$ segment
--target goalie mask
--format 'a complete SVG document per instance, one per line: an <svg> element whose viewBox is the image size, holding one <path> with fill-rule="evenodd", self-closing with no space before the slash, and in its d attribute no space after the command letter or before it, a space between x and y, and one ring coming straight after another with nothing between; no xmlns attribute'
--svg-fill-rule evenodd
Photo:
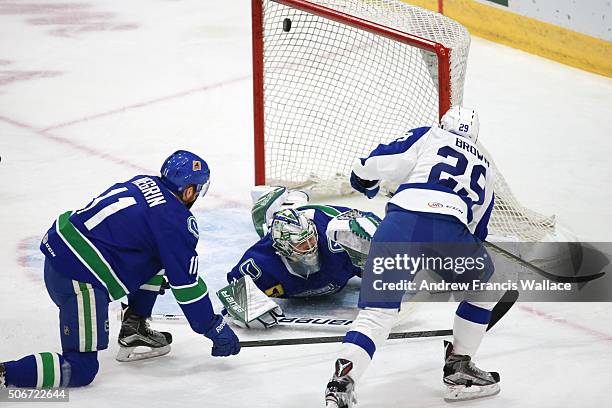
<svg viewBox="0 0 612 408"><path fill-rule="evenodd" d="M290 208L284 209L275 213L270 227L273 245L277 253L286 259L289 265L289 271L306 279L310 274L318 272L320 268L317 247L318 234L314 222L298 211Z"/></svg>
<svg viewBox="0 0 612 408"><path fill-rule="evenodd" d="M466 138L470 140L474 143L476 143L479 135L479 117L475 110L468 108L456 106L453 106L445 113L441 120L440 125L441 128L449 132Z"/></svg>

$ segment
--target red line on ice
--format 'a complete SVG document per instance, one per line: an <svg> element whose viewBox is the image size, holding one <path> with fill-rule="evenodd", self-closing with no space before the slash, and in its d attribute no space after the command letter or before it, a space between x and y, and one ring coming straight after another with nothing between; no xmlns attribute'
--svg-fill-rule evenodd
<svg viewBox="0 0 612 408"><path fill-rule="evenodd" d="M26 252L29 247L28 245L29 241L34 237L28 237L23 239L18 243L17 248L17 261L20 267L24 268L27 267L27 256Z"/></svg>
<svg viewBox="0 0 612 408"><path fill-rule="evenodd" d="M196 93L210 90L218 88L248 79L252 76L248 75L202 86L162 97L125 106L104 112L87 116L47 127L39 130L42 132L70 126L75 124L92 120L124 112L130 110L149 106L158 103L191 95Z"/></svg>
<svg viewBox="0 0 612 408"><path fill-rule="evenodd" d="M33 80L43 78L49 78L58 76L63 73L59 71L29 71L7 70L0 70L0 86L4 86L16 82ZM1 59L0 61L0 65L3 65Z"/></svg>
<svg viewBox="0 0 612 408"><path fill-rule="evenodd" d="M612 335L587 327L571 321L564 318L559 318L552 315L543 311L536 309L532 307L528 306L518 305L519 309L531 314L559 324L564 325L591 335L600 338L605 341L612 341Z"/></svg>
<svg viewBox="0 0 612 408"><path fill-rule="evenodd" d="M32 126L0 115L0 120L13 125L30 131L38 135L81 151L93 156L100 158L122 165L129 167L140 172L148 170L141 166L137 165L103 152L62 137L50 134L44 131L38 130Z"/></svg>

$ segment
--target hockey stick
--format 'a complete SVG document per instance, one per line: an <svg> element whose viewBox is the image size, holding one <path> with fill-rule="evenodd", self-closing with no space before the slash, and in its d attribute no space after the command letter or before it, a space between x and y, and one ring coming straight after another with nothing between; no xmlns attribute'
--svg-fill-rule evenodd
<svg viewBox="0 0 612 408"><path fill-rule="evenodd" d="M350 325L353 321L349 319L343 319L332 317L316 317L294 316L279 317L278 326L284 327L301 328L299 327L308 328L318 328L322 329L335 328L342 328ZM162 322L187 322L185 315L165 314L154 314L150 317L153 321Z"/></svg>
<svg viewBox="0 0 612 408"><path fill-rule="evenodd" d="M554 282L563 283L577 283L586 282L597 279L605 275L605 272L601 272L596 274L581 276L563 276L555 275L545 271L533 264L494 244L488 241L485 241L485 245L489 248L505 257L509 258L528 268L538 274Z"/></svg>
<svg viewBox="0 0 612 408"><path fill-rule="evenodd" d="M509 311L516 302L518 300L519 294L518 290L507 290L492 310L491 319L488 325L487 330L488 331Z"/></svg>
<svg viewBox="0 0 612 408"><path fill-rule="evenodd" d="M294 345L316 344L333 343L343 342L344 336L330 336L326 337L294 338L246 341L240 341L240 347L258 347L271 346ZM445 330L398 332L390 333L388 339L416 338L423 337L428 337L447 336L452 335L452 329L446 329Z"/></svg>
<svg viewBox="0 0 612 408"><path fill-rule="evenodd" d="M241 347L260 347L271 346L296 345L334 343L343 342L344 336L327 336L325 337L295 338L243 341L240 342ZM507 313L514 304L518 298L519 292L514 290L505 291L505 293L492 310L492 316L486 331L488 331ZM452 329L443 329L439 330L399 332L393 332L389 334L388 339L398 339L415 338L432 337L449 336L453 334Z"/></svg>
<svg viewBox="0 0 612 408"><path fill-rule="evenodd" d="M329 329L346 327L353 323L353 320L333 317L317 317L295 316L286 316L279 318L278 326L298 328L302 327L306 328ZM159 322L173 323L174 322L187 322L187 318L183 315L175 314L154 314L150 316L152 321ZM118 320L122 320L123 311L127 308L127 304L121 303L122 310L118 314Z"/></svg>

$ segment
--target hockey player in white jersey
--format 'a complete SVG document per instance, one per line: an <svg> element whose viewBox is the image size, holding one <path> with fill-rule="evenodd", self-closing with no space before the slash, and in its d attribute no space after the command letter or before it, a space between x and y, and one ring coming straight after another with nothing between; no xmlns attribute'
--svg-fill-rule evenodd
<svg viewBox="0 0 612 408"><path fill-rule="evenodd" d="M368 266L371 262L376 243L402 243L408 247L413 243L457 243L475 246L486 255L486 250L482 244L488 233L487 226L494 202L493 186L494 176L490 159L475 146L479 130L478 116L473 109L453 107L443 116L440 127L424 127L413 129L400 138L388 144L380 144L368 157L355 160L351 177L351 186L371 199L379 192L380 181L387 181L400 184L394 196L387 204L386 215L372 239L372 249L365 267L359 306L362 310L345 337L335 365L335 371L325 391L326 408L351 408L356 402L354 391L355 384L368 366L378 346L385 341L398 314L401 299L394 298L387 302L373 302L363 293L367 274L375 273ZM486 330L494 303L464 301L459 304L454 321L454 342L445 342L445 360L442 379L446 387L445 400L466 400L496 394L499 390L499 374L478 369L472 361ZM478 278L486 280L493 271L493 266L490 260ZM450 274L460 276L454 270Z"/></svg>

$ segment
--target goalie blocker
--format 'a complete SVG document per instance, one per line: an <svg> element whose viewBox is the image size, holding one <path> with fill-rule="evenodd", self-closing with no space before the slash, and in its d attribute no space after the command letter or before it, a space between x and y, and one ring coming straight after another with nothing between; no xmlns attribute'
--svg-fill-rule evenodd
<svg viewBox="0 0 612 408"><path fill-rule="evenodd" d="M218 291L217 295L224 307L222 314L227 320L236 325L243 328L260 329L266 329L278 324L278 319L284 317L281 307L270 298L257 287L250 276L245 276L234 281L227 286Z"/></svg>

